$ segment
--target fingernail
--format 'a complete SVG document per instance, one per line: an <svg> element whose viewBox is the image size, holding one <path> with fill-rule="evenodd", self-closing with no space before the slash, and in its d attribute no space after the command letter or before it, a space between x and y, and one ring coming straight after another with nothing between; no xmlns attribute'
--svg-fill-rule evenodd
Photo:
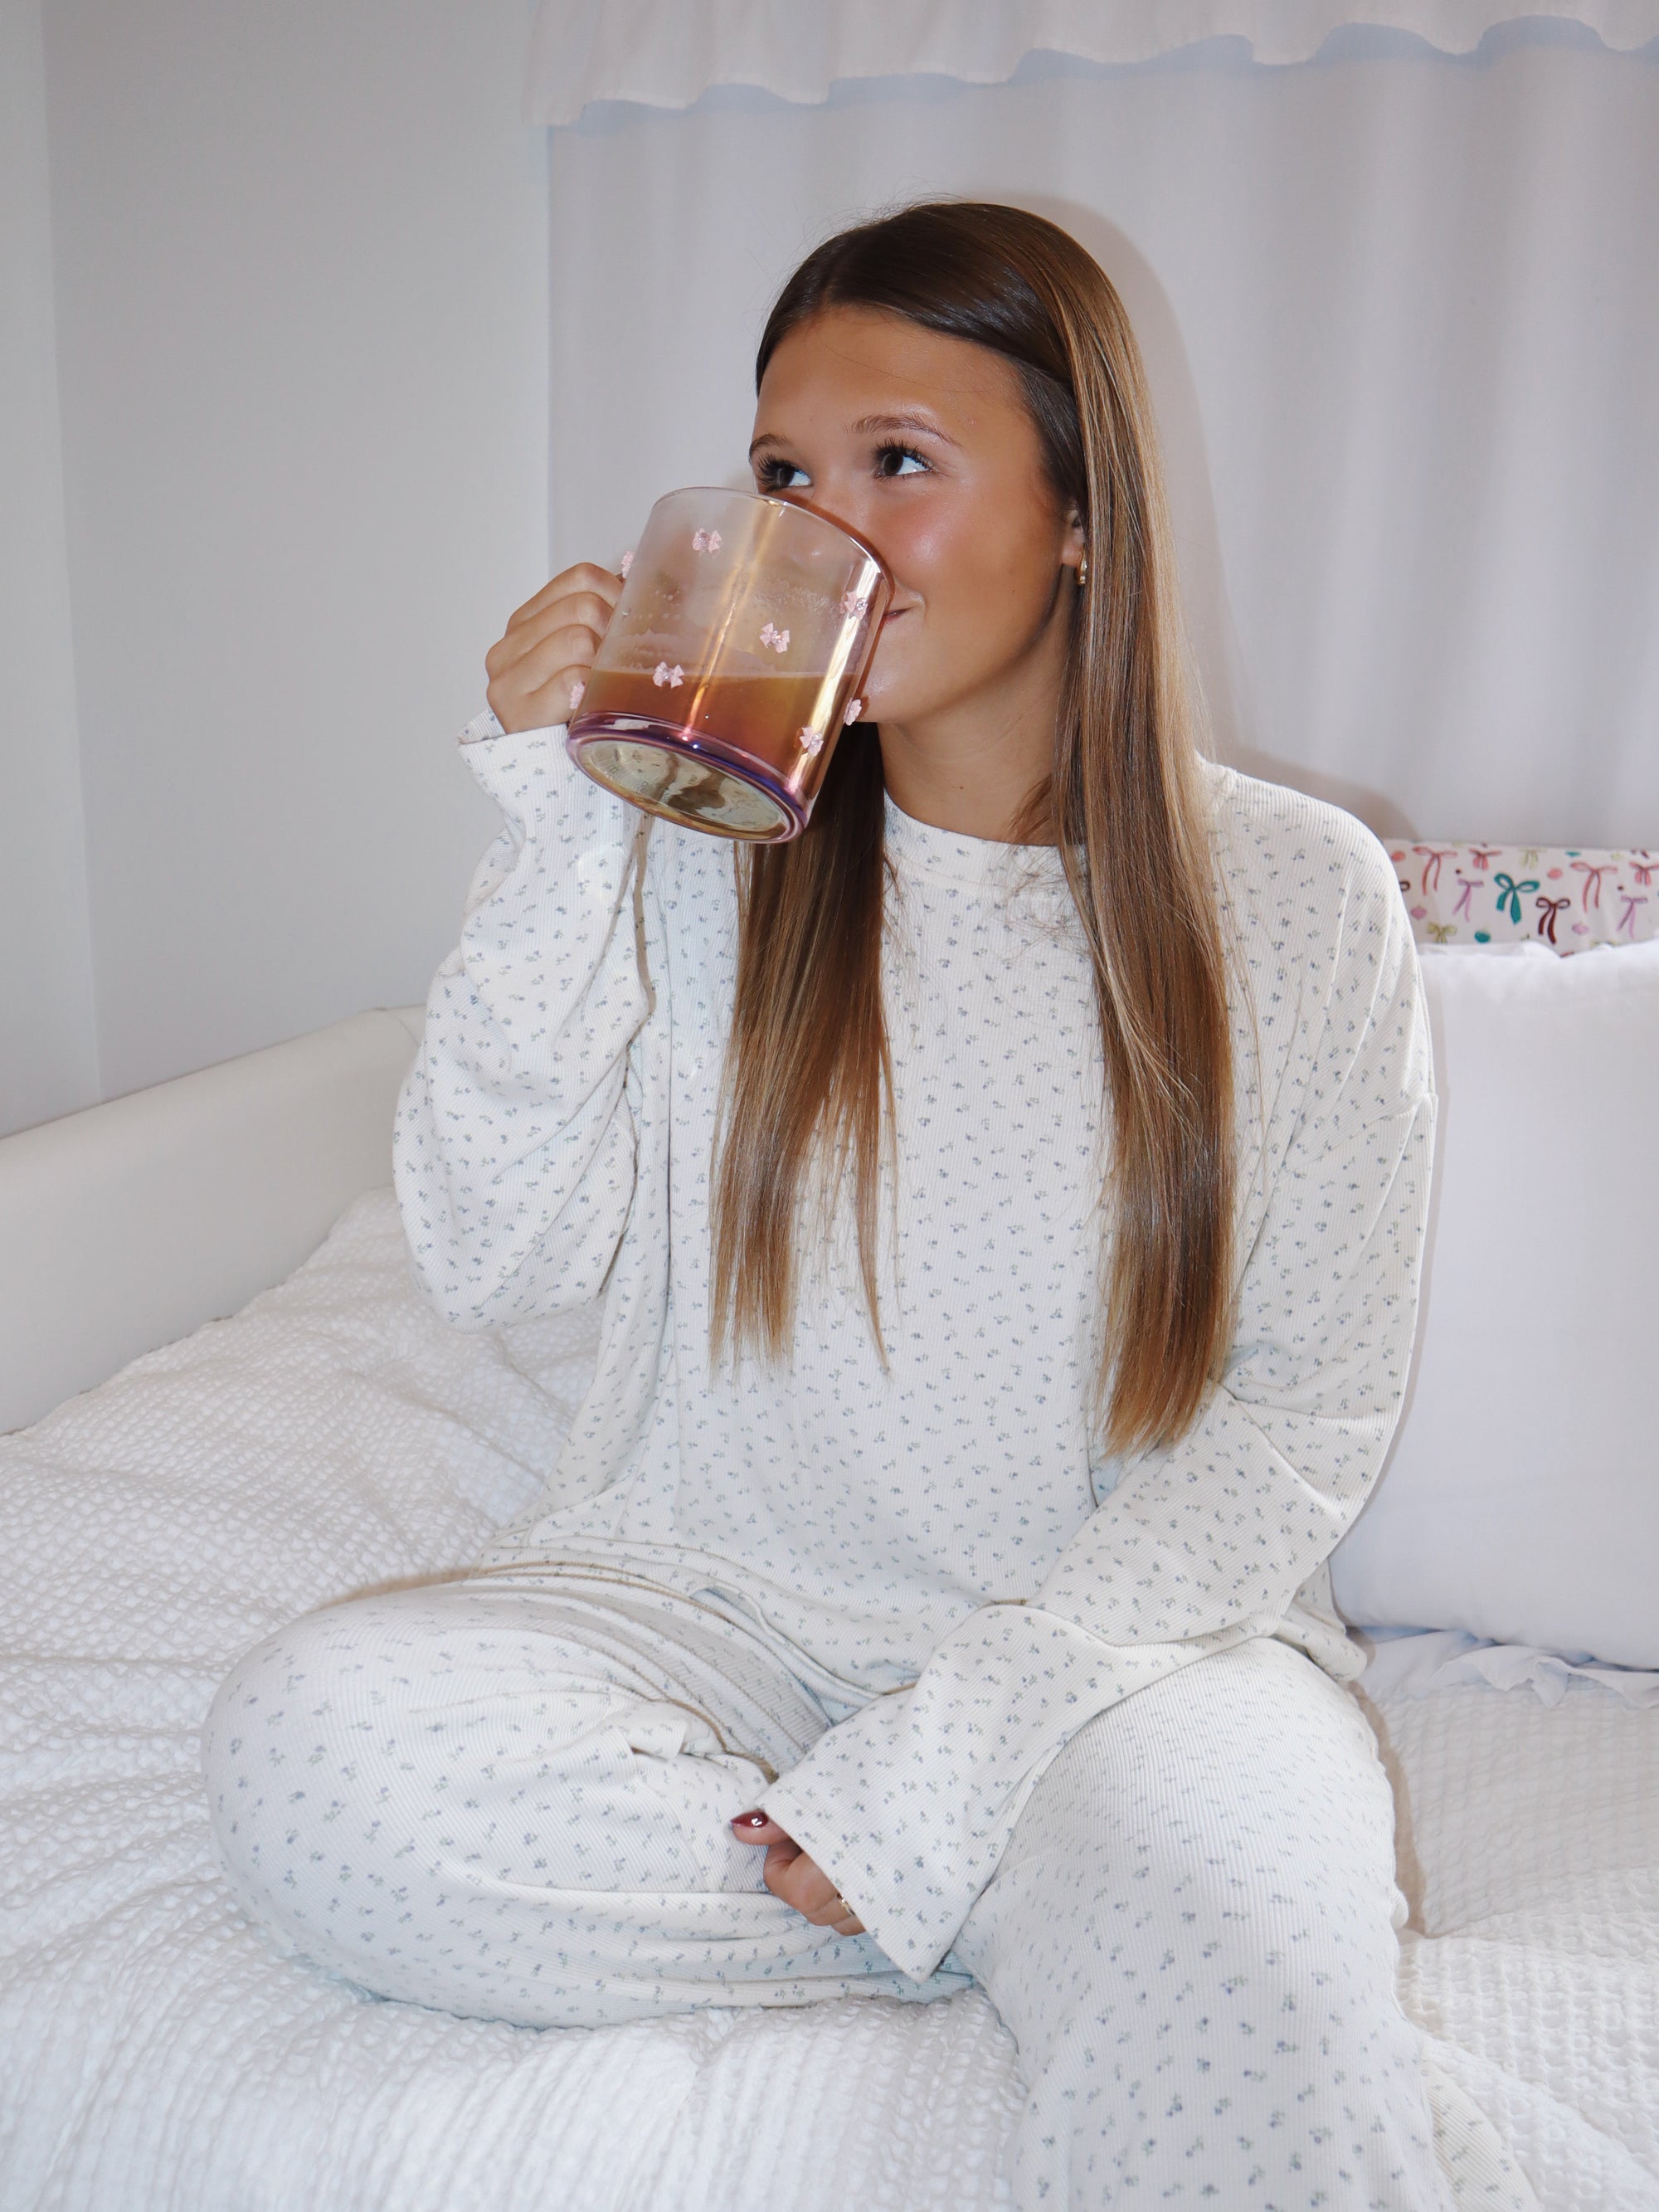
<svg viewBox="0 0 1659 2212"><path fill-rule="evenodd" d="M752 1828L758 1828L768 1825L769 1815L758 1809L751 1809L732 1816L732 1826L747 1826Z"/></svg>

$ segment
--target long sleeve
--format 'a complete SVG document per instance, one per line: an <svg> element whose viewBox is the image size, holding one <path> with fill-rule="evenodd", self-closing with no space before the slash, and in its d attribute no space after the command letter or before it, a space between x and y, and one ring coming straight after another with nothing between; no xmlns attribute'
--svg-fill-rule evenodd
<svg viewBox="0 0 1659 2212"><path fill-rule="evenodd" d="M1198 1423L1175 1446L1137 1455L1067 1545L1030 1601L983 1605L943 1637L913 1686L878 1698L829 1732L763 1798L765 1808L828 1871L890 1957L916 1977L937 1965L996 1865L1036 1775L1071 1734L1117 1701L1191 1662L1274 1628L1358 1514L1380 1468L1404 1397L1425 1228L1434 1110L1429 1050L1416 957L1390 867L1373 840L1354 839L1322 949L1316 930L1303 975L1310 1012L1286 1024L1293 1042L1258 1072L1239 1117L1244 1172L1235 1333L1223 1376Z"/></svg>
<svg viewBox="0 0 1659 2212"><path fill-rule="evenodd" d="M541 729L463 744L463 758L507 819L474 877L458 948L440 965L428 994L423 1040L400 1094L394 1136L395 1183L414 1263L432 1299L452 1322L471 1329L556 1311L592 1300L604 1285L635 1201L638 1146L631 1057L655 1002L646 965L642 817L576 770L565 756L560 729Z"/></svg>

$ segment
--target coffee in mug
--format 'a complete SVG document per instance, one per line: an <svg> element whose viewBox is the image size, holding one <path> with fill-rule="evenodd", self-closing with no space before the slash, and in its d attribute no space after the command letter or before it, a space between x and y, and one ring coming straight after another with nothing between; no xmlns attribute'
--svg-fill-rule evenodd
<svg viewBox="0 0 1659 2212"><path fill-rule="evenodd" d="M625 570L623 592L566 729L571 758L590 776L633 805L699 830L748 842L783 842L804 830L842 728L859 718L862 689L893 585L878 556L838 525L783 498L714 489L686 489L659 498Z"/></svg>

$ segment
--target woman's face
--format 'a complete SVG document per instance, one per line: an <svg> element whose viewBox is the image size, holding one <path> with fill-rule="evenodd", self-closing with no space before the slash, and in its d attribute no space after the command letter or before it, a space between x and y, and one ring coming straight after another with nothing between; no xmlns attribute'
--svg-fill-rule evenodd
<svg viewBox="0 0 1659 2212"><path fill-rule="evenodd" d="M1043 469L1039 440L1012 364L986 347L929 331L896 314L859 307L823 309L784 337L769 364L760 389L750 458L757 489L793 499L854 531L884 558L896 586L866 688L866 718L905 726L924 724L981 696L988 705L1055 677L1066 651L1082 532L1055 496Z"/></svg>

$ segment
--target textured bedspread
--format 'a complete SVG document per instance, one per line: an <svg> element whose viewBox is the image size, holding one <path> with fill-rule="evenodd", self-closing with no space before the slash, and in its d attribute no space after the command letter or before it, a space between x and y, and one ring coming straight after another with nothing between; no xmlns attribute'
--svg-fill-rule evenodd
<svg viewBox="0 0 1659 2212"><path fill-rule="evenodd" d="M977 2212L1001 2203L996 2159L1019 2095L1010 2041L977 1992L926 2008L857 2000L787 2013L720 2013L611 2030L532 2033L379 2002L274 1958L229 1904L213 1868L195 1759L198 1721L234 1654L295 1613L349 1592L459 1567L535 1492L588 1367L586 1316L473 1338L446 1329L414 1289L390 1192L361 1200L308 1266L237 1316L149 1357L0 1447L0 2206L153 2212L239 2212L254 2207L398 2212L700 2212L761 2201L796 2212ZM1659 1711L1575 1677L1547 1705L1533 1690L1462 1683L1367 1705L1397 1786L1401 1883L1413 1903L1401 1987L1443 2069L1499 2125L1548 2212L1656 2212L1659 2189Z"/></svg>

